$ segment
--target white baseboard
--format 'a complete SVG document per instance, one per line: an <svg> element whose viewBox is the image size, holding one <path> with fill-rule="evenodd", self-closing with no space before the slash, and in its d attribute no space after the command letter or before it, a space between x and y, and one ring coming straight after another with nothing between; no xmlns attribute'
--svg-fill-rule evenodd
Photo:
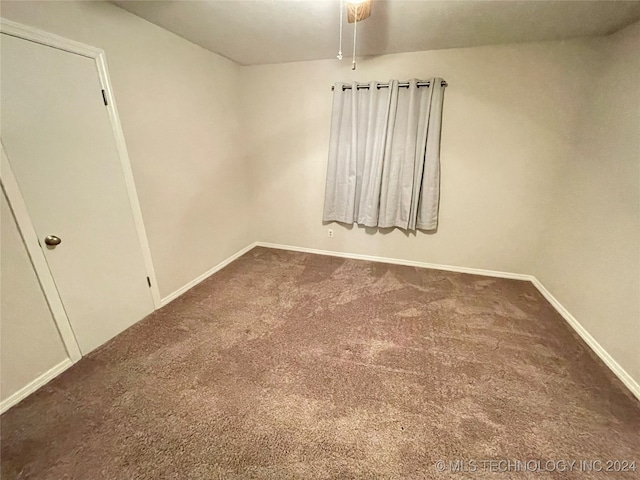
<svg viewBox="0 0 640 480"><path fill-rule="evenodd" d="M277 244L262 242L256 242L256 246L285 250L339 257L352 259L372 261L375 262L440 270L501 278L532 281L532 275L465 267L445 265L393 258L340 252Z"/></svg>
<svg viewBox="0 0 640 480"><path fill-rule="evenodd" d="M66 359L16 392L0 403L0 413L4 412L31 394L69 368L73 363L70 359ZM161 300L161 305L164 306L194 286L198 284L230 263L255 247L257 243L252 243L218 264L214 267L166 297Z"/></svg>
<svg viewBox="0 0 640 480"><path fill-rule="evenodd" d="M537 278L531 275L437 264L384 257L322 250L261 242L255 242L247 246L163 299L161 304L164 306L194 286L198 284L250 250L257 246L285 250L363 260L400 265L419 267L493 277L530 281L605 364L623 383L630 390L632 394L640 400L640 386L608 353L541 283ZM66 359L0 403L0 413L4 412L69 368L73 363L70 359Z"/></svg>
<svg viewBox="0 0 640 480"><path fill-rule="evenodd" d="M531 275L480 269L436 264L407 260L367 255L346 253L262 242L255 242L257 246L286 250L355 259L441 270L485 276L530 281L540 292L584 341L631 392L635 396L640 400L640 386L611 356L546 288L542 284L535 276Z"/></svg>
<svg viewBox="0 0 640 480"><path fill-rule="evenodd" d="M40 388L69 368L74 363L69 359L67 358L22 388L11 395L0 403L0 413L3 413Z"/></svg>
<svg viewBox="0 0 640 480"><path fill-rule="evenodd" d="M640 400L640 384L631 377L591 335L565 307L551 294L537 278L533 277L532 283L573 329L607 366L622 382L631 392L634 396Z"/></svg>
<svg viewBox="0 0 640 480"><path fill-rule="evenodd" d="M257 245L256 241L232 255L215 266L177 290L165 297L161 301L161 306L165 306L172 301L190 289L203 281L232 262L252 249Z"/></svg>

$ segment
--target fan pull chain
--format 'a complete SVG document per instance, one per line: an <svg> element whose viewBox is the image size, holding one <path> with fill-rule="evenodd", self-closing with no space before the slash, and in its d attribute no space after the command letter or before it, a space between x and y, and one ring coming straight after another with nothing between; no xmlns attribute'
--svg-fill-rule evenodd
<svg viewBox="0 0 640 480"><path fill-rule="evenodd" d="M354 20L354 30L353 49L353 53L352 70L356 70L356 51L357 33L358 11L359 5L356 5L355 9Z"/></svg>
<svg viewBox="0 0 640 480"><path fill-rule="evenodd" d="M337 57L338 61L343 59L342 47L343 35L343 15L344 5L343 1L345 0L340 0L340 22L339 29L340 33L339 44L339 51Z"/></svg>

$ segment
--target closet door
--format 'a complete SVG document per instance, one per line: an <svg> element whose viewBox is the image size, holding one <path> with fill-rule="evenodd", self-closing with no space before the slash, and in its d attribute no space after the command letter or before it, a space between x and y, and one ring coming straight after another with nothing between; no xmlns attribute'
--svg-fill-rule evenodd
<svg viewBox="0 0 640 480"><path fill-rule="evenodd" d="M81 351L85 354L102 344L154 310L143 257L114 136L104 102L96 65L93 59L8 35L1 34L1 60L0 133L6 153Z"/></svg>

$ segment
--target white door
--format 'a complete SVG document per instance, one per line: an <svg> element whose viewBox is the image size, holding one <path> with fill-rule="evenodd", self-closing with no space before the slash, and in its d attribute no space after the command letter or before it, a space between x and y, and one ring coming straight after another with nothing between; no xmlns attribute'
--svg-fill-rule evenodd
<svg viewBox="0 0 640 480"><path fill-rule="evenodd" d="M102 344L154 310L143 257L113 132L105 105L94 59L3 34L1 38L0 133L5 150L81 351L85 354ZM45 245L47 236L59 237L59 245ZM56 238L49 238L47 243L57 243Z"/></svg>

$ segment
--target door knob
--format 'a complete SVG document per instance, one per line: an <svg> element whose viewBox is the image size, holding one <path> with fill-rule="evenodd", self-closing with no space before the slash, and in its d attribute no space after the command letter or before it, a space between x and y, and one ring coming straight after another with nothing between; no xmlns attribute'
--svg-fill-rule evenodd
<svg viewBox="0 0 640 480"><path fill-rule="evenodd" d="M60 244L62 240L58 237L54 235L49 235L45 237L44 241L46 245L52 246L56 246Z"/></svg>

